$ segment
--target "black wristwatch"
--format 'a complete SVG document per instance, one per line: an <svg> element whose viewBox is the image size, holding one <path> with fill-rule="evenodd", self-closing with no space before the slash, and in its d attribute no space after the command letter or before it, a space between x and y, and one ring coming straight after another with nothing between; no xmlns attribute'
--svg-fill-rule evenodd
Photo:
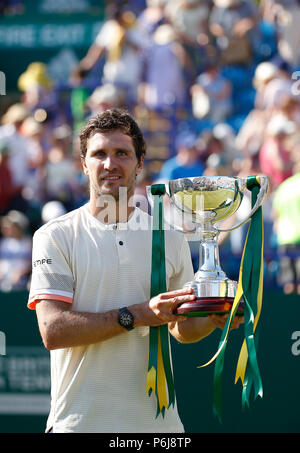
<svg viewBox="0 0 300 453"><path fill-rule="evenodd" d="M127 307L126 307L119 309L118 321L120 325L129 331L133 329L134 329L134 317Z"/></svg>

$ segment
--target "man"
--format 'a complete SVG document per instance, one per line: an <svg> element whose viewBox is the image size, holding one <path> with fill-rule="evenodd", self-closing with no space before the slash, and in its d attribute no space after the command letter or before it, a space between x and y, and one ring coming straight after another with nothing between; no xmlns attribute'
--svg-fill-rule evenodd
<svg viewBox="0 0 300 453"><path fill-rule="evenodd" d="M143 137L135 121L125 112L113 108L90 119L80 135L83 171L89 177L90 199L86 205L44 225L34 234L32 283L29 299L29 308L36 309L39 327L44 344L51 352L52 405L46 429L55 432L184 432L176 408L167 410L164 418L156 416L156 403L154 397L149 398L146 393L146 381L149 333L149 327L168 323L171 334L180 341L189 342L198 340L212 332L217 324L209 318L185 320L172 313L178 304L195 298L191 291L179 289L194 276L188 246L181 234L166 230L166 276L168 292L150 298L152 235L148 214L132 205L136 177L142 170L146 148ZM126 189L125 207L122 192Z"/></svg>

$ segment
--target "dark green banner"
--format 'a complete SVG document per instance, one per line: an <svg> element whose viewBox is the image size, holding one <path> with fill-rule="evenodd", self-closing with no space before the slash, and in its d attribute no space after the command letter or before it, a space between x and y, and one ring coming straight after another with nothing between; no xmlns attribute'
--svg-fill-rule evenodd
<svg viewBox="0 0 300 453"><path fill-rule="evenodd" d="M214 416L212 404L214 363L206 368L196 368L211 359L217 348L222 331L217 330L211 335L197 344L183 345L173 343L173 356L174 372L176 379L177 397L182 419L187 432L216 433L300 433L300 388L299 384L300 364L300 299L298 295L287 296L278 291L264 290L263 305L260 323L260 331L258 347L258 361L261 373L263 388L263 398L252 402L249 409L242 410L242 386L240 381L234 386L235 371L239 353L243 338L242 326L237 330L230 332L225 359L223 379L223 421L221 425Z"/></svg>
<svg viewBox="0 0 300 453"><path fill-rule="evenodd" d="M35 50L42 49L50 49L62 47L69 47L76 48L87 47L93 42L103 23L101 19L96 17L88 18L82 17L77 21L73 19L57 18L51 20L43 21L39 17L34 21L32 17L26 21L12 21L7 19L0 21L0 49L31 49ZM1 61L4 68L6 63Z"/></svg>
<svg viewBox="0 0 300 453"><path fill-rule="evenodd" d="M263 385L263 398L252 402L249 410L241 411L241 383L234 384L235 370L243 335L242 327L230 333L226 353L223 378L223 421L221 425L213 414L212 406L214 365L200 369L196 367L208 361L216 351L221 333L219 329L207 338L196 344L179 344L172 340L174 377L179 411L187 433L300 433L300 399L299 373L300 367L300 312L299 295L284 296L280 291L264 291L258 352L258 358ZM0 294L0 327L2 346L0 350L0 433L43 432L50 402L50 371L49 352L43 347L37 324L35 312L26 309L28 292Z"/></svg>

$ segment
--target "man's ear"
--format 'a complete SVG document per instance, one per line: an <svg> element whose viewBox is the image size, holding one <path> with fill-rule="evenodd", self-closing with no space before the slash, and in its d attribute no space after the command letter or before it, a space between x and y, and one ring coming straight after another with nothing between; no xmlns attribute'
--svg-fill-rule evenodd
<svg viewBox="0 0 300 453"><path fill-rule="evenodd" d="M143 154L140 159L139 163L138 163L136 171L136 175L140 174L143 168L144 162L144 154Z"/></svg>
<svg viewBox="0 0 300 453"><path fill-rule="evenodd" d="M88 176L88 169L85 162L85 158L83 157L81 157L81 162L83 169L84 174L87 176Z"/></svg>

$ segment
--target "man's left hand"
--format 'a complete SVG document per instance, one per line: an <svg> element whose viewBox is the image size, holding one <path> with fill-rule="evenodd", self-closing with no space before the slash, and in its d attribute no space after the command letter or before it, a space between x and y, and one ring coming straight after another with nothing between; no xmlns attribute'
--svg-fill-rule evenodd
<svg viewBox="0 0 300 453"><path fill-rule="evenodd" d="M213 314L208 316L211 321L219 328L223 330L225 326L228 316L227 314L222 315L214 314ZM244 323L244 316L242 316L238 315L233 318L230 329L231 330L237 329L240 325Z"/></svg>

